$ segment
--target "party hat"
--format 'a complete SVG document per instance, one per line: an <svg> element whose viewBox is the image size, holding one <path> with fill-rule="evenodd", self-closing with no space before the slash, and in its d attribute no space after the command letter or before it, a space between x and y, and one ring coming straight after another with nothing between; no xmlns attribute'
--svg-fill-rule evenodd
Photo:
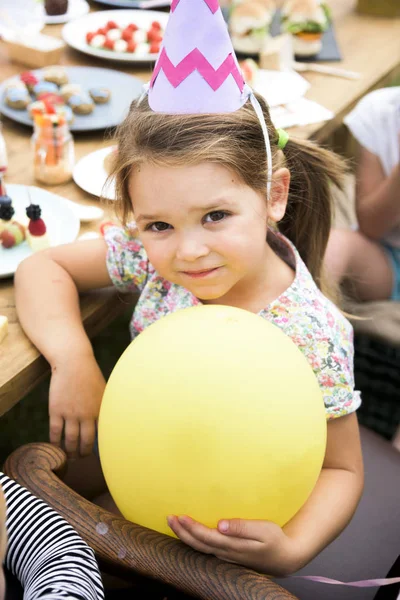
<svg viewBox="0 0 400 600"><path fill-rule="evenodd" d="M152 77L149 90L149 105L154 112L186 114L235 112L246 102L248 95L229 35L227 27L217 0L172 0L170 17L165 31L163 43Z"/></svg>

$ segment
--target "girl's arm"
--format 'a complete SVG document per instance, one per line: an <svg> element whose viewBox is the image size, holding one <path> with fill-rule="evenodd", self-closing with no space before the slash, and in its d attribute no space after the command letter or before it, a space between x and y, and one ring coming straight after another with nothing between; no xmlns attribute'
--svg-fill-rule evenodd
<svg viewBox="0 0 400 600"><path fill-rule="evenodd" d="M357 174L356 207L359 226L361 231L370 238L378 240L400 223L400 163L394 168L390 175L386 177L379 158L363 147L360 152Z"/></svg>
<svg viewBox="0 0 400 600"><path fill-rule="evenodd" d="M363 487L363 466L357 419L355 414L329 421L326 455L320 477L310 497L303 507L283 529L271 522L236 519L219 521L217 529L210 529L186 516L173 516L168 520L171 528L180 539L199 551L215 554L219 558L238 563L271 575L286 575L298 570L306 564L341 533L351 519L360 499Z"/></svg>
<svg viewBox="0 0 400 600"><path fill-rule="evenodd" d="M74 455L79 450L82 455L90 453L95 435L95 425L105 384L104 379L94 357L91 345L83 326L80 313L78 292L111 285L106 266L106 242L102 239L55 247L33 255L21 263L15 275L16 303L18 315L24 331L50 364L52 371L50 391L50 440L54 443L59 443L64 429L67 453Z"/></svg>
<svg viewBox="0 0 400 600"><path fill-rule="evenodd" d="M83 327L80 314L78 292L111 285L106 266L106 244L103 238L56 247L32 255L23 261L17 269L15 277L16 303L20 323L27 335L52 366L72 347L78 353L91 352L91 347Z"/></svg>

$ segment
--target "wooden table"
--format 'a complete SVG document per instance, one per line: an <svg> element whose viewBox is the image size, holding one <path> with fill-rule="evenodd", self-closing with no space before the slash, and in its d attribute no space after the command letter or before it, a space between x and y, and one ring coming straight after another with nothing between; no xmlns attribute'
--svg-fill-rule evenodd
<svg viewBox="0 0 400 600"><path fill-rule="evenodd" d="M344 58L340 66L361 73L362 79L353 81L309 73L305 75L312 85L306 96L333 111L335 118L326 123L293 129L290 134L325 142L341 124L344 116L364 94L374 88L383 86L400 74L400 19L380 19L359 16L354 12L355 0L331 0L338 39ZM12 278L0 281L0 314L5 314L9 320L9 335L0 347L0 415L7 411L43 378L49 371L49 366L22 332L17 319ZM7 179L8 183L34 184L30 146L30 130L4 118L4 129L10 164ZM104 290L84 295L81 302L82 317L88 333L91 337L108 325L126 306L119 302L115 290ZM61 63L67 65L108 66L137 76L145 81L149 80L151 72L150 66L139 69L123 64L109 62L105 65L99 59L81 54L68 48L64 53ZM76 156L77 160L96 149L109 145L111 140L104 140L102 132L75 135ZM94 199L71 182L50 188L54 192L80 203L97 203ZM20 65L9 63L3 49L0 49L0 73L3 80L23 70ZM45 27L44 33L60 37L61 26Z"/></svg>

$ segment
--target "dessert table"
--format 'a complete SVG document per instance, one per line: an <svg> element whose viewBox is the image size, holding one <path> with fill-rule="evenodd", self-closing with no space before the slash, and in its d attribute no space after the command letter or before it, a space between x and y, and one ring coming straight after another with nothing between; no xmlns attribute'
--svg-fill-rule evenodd
<svg viewBox="0 0 400 600"><path fill-rule="evenodd" d="M386 85L400 74L400 19L382 19L358 15L355 11L355 0L331 0L337 38L344 58L338 66L362 74L359 80L348 80L316 73L301 73L312 85L305 96L323 105L334 113L334 118L327 122L289 129L290 134L327 143L330 137L342 124L343 118L362 96L372 89ZM15 306L13 279L0 279L0 314L9 317L9 334L0 345L0 416L5 413L49 373L49 365L25 336L18 322ZM33 166L30 142L31 130L4 117L2 126L9 157L9 166L6 177L6 183L34 185ZM101 331L127 307L127 299L121 299L113 288L83 295L81 301L82 318L90 338ZM112 68L133 75L146 82L150 79L152 65L133 66L128 63L105 62L100 59L83 54L67 47L60 62L64 66L82 65ZM75 135L75 151L77 160L95 150L111 145L111 140L101 132L88 132ZM73 181L45 189L82 204L96 204L100 201L81 190ZM0 43L0 82L27 69L23 66L9 61L4 47ZM61 25L45 26L43 33L57 37L61 36ZM98 231L99 222L81 226L81 233L92 230ZM105 208L106 218L111 217L110 208ZM93 5L90 10L99 10L99 4Z"/></svg>

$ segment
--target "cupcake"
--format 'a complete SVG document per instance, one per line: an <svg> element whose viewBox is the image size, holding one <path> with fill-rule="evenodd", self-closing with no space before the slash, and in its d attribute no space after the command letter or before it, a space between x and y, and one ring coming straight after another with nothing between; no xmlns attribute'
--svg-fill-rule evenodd
<svg viewBox="0 0 400 600"><path fill-rule="evenodd" d="M52 16L62 15L66 13L68 9L68 0L44 0L44 5L45 11L47 15Z"/></svg>

